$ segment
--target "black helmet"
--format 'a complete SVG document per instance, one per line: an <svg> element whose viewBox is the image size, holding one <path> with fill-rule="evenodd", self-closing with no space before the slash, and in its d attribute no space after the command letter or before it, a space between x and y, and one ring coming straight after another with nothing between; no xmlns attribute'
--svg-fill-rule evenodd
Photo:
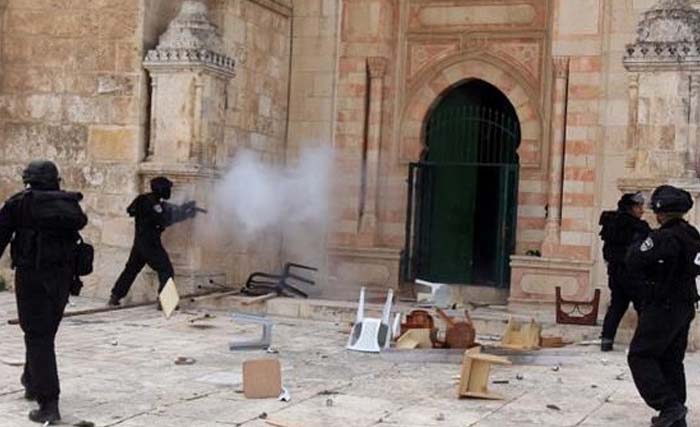
<svg viewBox="0 0 700 427"><path fill-rule="evenodd" d="M60 181L58 168L53 162L46 160L36 160L29 163L29 164L22 173L22 177L24 184L30 184L33 188L46 189L58 189L59 183Z"/></svg>
<svg viewBox="0 0 700 427"><path fill-rule="evenodd" d="M635 193L627 193L622 196L618 202L618 209L625 210L630 208L636 205L643 205L645 201L643 194L640 191Z"/></svg>
<svg viewBox="0 0 700 427"><path fill-rule="evenodd" d="M687 191L668 185L663 185L656 188L652 194L651 199L651 206L653 211L658 213L665 212L687 213L693 206L692 196Z"/></svg>
<svg viewBox="0 0 700 427"><path fill-rule="evenodd" d="M161 198L166 200L170 198L171 194L171 190L173 186L173 182L167 178L162 176L154 178L150 181L150 185L152 192Z"/></svg>

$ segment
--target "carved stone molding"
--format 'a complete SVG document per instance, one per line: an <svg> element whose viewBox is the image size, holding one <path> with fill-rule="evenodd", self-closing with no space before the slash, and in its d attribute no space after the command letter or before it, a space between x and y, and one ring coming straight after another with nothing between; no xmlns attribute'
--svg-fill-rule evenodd
<svg viewBox="0 0 700 427"><path fill-rule="evenodd" d="M144 61L144 66L149 69L165 69L170 68L179 69L184 67L201 66L232 77L234 73L235 60L221 53L223 49L223 42L216 26L209 21L206 5L198 0L185 0L178 15L169 25L168 29L160 37L158 46L154 49L149 51Z"/></svg>
<svg viewBox="0 0 700 427"><path fill-rule="evenodd" d="M367 60L368 67L370 78L384 78L388 64L388 60L384 57L368 57Z"/></svg>
<svg viewBox="0 0 700 427"><path fill-rule="evenodd" d="M552 58L553 62L553 66L555 78L566 78L568 75L570 59L568 56L556 56Z"/></svg>
<svg viewBox="0 0 700 427"><path fill-rule="evenodd" d="M490 42L489 38L481 37L473 37L467 38L463 41L463 48L466 50L485 50L489 48Z"/></svg>
<svg viewBox="0 0 700 427"><path fill-rule="evenodd" d="M637 40L633 43L627 45L627 52L622 62L628 70L635 71L647 69L652 70L675 69L700 69L700 11L691 6L690 0L661 0L644 13L638 25Z"/></svg>

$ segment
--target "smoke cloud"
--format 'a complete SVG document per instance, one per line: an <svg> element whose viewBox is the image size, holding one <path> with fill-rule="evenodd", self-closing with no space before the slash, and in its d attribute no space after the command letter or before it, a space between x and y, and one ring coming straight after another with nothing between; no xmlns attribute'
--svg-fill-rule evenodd
<svg viewBox="0 0 700 427"><path fill-rule="evenodd" d="M286 166L272 165L262 161L255 152L242 150L236 155L228 172L217 186L214 193L214 207L218 218L231 227L231 232L238 236L253 237L259 233L280 228L287 230L310 225L321 225L326 223L329 212L330 173L332 162L332 156L330 148L316 148L302 151L298 160L294 165Z"/></svg>

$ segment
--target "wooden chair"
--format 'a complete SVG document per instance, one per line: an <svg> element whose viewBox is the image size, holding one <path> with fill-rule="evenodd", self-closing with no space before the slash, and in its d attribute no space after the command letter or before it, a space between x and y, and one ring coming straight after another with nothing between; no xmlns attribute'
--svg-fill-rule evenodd
<svg viewBox="0 0 700 427"><path fill-rule="evenodd" d="M530 323L523 325L515 320L511 317L502 338L500 346L506 348L517 350L525 350L538 349L540 342L541 326L533 319Z"/></svg>
<svg viewBox="0 0 700 427"><path fill-rule="evenodd" d="M500 365L510 365L511 363L507 358L481 353L481 347L476 347L465 351L462 366L458 394L459 397L473 398L495 400L501 400L505 398L497 393L490 392L488 388L491 366L495 364Z"/></svg>

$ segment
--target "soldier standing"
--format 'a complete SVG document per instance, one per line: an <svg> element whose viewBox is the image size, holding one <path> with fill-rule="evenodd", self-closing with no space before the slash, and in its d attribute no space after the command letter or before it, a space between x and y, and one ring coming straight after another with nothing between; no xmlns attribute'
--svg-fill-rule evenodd
<svg viewBox="0 0 700 427"><path fill-rule="evenodd" d="M127 208L127 212L130 216L135 218L135 232L134 241L129 258L124 269L112 289L108 305L113 306L120 306L120 300L126 296L137 276L144 266L148 265L158 274L159 282L159 293L163 288L168 280L174 276L174 270L167 252L161 243L161 234L168 226L195 216L198 211L195 202L188 202L181 206L173 205L165 202L171 197L173 183L167 177L156 177L150 181L151 192L139 195Z"/></svg>
<svg viewBox="0 0 700 427"><path fill-rule="evenodd" d="M51 424L60 420L58 401L60 391L55 352L55 337L76 276L75 268L79 236L78 231L86 225L88 219L80 207L81 194L61 191L59 174L56 165L49 161L32 161L23 172L23 181L28 188L7 200L0 211L0 256L11 241L12 266L15 270L15 290L20 325L24 333L26 358L21 382L25 388L25 398L38 401L39 408L30 412L29 417L32 421Z"/></svg>
<svg viewBox="0 0 700 427"><path fill-rule="evenodd" d="M700 235L696 229L685 221L684 216L694 205L689 192L674 187L665 185L657 188L652 194L651 205L660 225L659 229L652 232L641 244L631 246L627 256L628 267L639 271L644 275L645 296L637 328L629 349L628 362L638 391L648 405L659 412L658 416L652 418L652 427L685 426L686 406L686 387L683 361L687 345L690 325L695 313L695 305L698 300L695 278L700 272Z"/></svg>
<svg viewBox="0 0 700 427"><path fill-rule="evenodd" d="M625 256L628 248L634 242L640 242L646 238L650 231L648 223L641 219L644 213L644 198L641 193L627 193L622 196L618 203L618 209L614 211L606 211L601 214L599 223L602 227L600 235L604 243L603 248L603 257L607 263L608 283L611 294L610 304L604 320L601 337L601 351L613 351L613 344L618 327L631 301L638 310L638 302L636 296L638 290L635 279L625 265Z"/></svg>

